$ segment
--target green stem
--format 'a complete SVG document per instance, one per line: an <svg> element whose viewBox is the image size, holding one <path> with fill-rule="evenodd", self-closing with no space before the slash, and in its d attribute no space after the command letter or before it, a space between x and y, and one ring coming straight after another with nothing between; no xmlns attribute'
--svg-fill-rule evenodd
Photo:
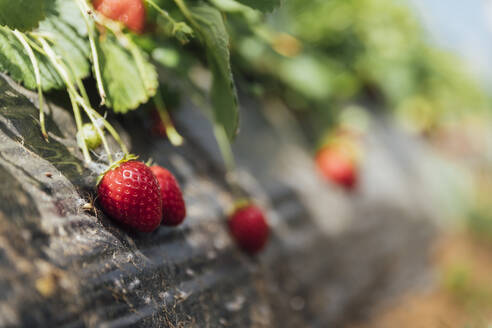
<svg viewBox="0 0 492 328"><path fill-rule="evenodd" d="M67 87L67 91L71 100L73 110L77 128L78 131L82 131L82 120L79 109L77 105L75 95L77 94L76 90L71 81L67 71L60 62L53 50L49 45L44 39L43 37L37 36L35 37L40 43L43 49L60 76L61 76L64 82ZM81 146L84 156L84 158L87 163L91 162L91 160L86 143L82 141L80 146Z"/></svg>
<svg viewBox="0 0 492 328"><path fill-rule="evenodd" d="M190 22L193 26L194 25L196 29L198 26L197 22L194 19L191 13L186 5L183 0L174 0L174 1L183 14Z"/></svg>
<svg viewBox="0 0 492 328"><path fill-rule="evenodd" d="M70 78L67 70L62 62L60 62L53 50L49 45L44 39L40 37L38 39L53 65L64 81L67 87L70 97L74 99L77 104L81 105L84 110L91 121L94 125L103 142L103 145L107 154L109 162L112 162L112 157L111 152L104 134L96 123L90 110L91 109L89 105L85 103L84 99L78 94ZM78 109L77 105L74 109L74 113L76 117L78 131L82 131L82 121ZM88 148L84 140L82 144L82 148ZM83 149L84 153L86 151ZM90 157L89 160L90 163Z"/></svg>
<svg viewBox="0 0 492 328"><path fill-rule="evenodd" d="M153 98L161 121L164 126L167 136L172 144L175 146L179 146L183 144L183 138L176 130L168 112L161 94L158 89L154 98Z"/></svg>
<svg viewBox="0 0 492 328"><path fill-rule="evenodd" d="M234 172L235 166L234 154L233 154L231 146L228 138L226 132L223 127L217 124L214 124L214 134L216 139L218 143L219 149L223 157L227 172L230 173Z"/></svg>
<svg viewBox="0 0 492 328"><path fill-rule="evenodd" d="M110 149L106 139L103 132L100 127L96 119L94 118L92 110L87 104L85 104L84 100L79 95L78 100L78 101L81 105L82 106L94 127L95 127L96 131L101 138L103 145L104 148L107 154L109 163L112 163L113 161Z"/></svg>
<svg viewBox="0 0 492 328"><path fill-rule="evenodd" d="M101 102L100 105L104 105L106 99L106 95L102 78L101 71L97 49L95 41L93 25L90 24L89 18L89 14L91 11L85 0L76 0L79 8L86 24L88 33L90 47L91 49L91 54L98 91L101 98Z"/></svg>
<svg viewBox="0 0 492 328"><path fill-rule="evenodd" d="M161 14L162 16L168 20L174 25L178 24L177 23L170 15L169 13L158 6L154 1L150 0L145 0L148 4Z"/></svg>
<svg viewBox="0 0 492 328"><path fill-rule="evenodd" d="M103 118L98 112L91 108L88 108L91 113L98 119L102 121L105 127L119 145L124 154L127 155L129 154L128 149L124 143L122 141L119 135L116 130L112 127L110 123Z"/></svg>
<svg viewBox="0 0 492 328"><path fill-rule="evenodd" d="M88 105L84 108L92 113L95 117L103 123L105 127L115 140L118 144L125 155L129 155L128 149L121 139L118 133L108 121L95 110L90 106L90 102L85 88L80 78L75 78L78 88L82 95L83 99L79 99L79 102L82 102ZM104 140L104 136L100 139Z"/></svg>
<svg viewBox="0 0 492 328"><path fill-rule="evenodd" d="M14 30L13 33L21 43L25 49L32 64L34 71L37 89L38 94L39 108L39 118L41 129L42 134L45 140L45 141L49 142L48 134L47 134L45 126L44 103L44 101L41 83L41 77L38 62L31 47L30 46L27 41L25 35L17 30Z"/></svg>
<svg viewBox="0 0 492 328"><path fill-rule="evenodd" d="M77 131L82 131L82 120L79 108L74 96L71 92L68 92L75 118L77 129ZM90 164L91 160L88 148L84 139L82 140L77 140L79 145L82 149L83 154L85 162Z"/></svg>
<svg viewBox="0 0 492 328"><path fill-rule="evenodd" d="M44 50L32 40L30 38L26 38L27 43L28 42L32 49L36 50L37 52L46 56L46 54ZM32 33L29 34L32 35Z"/></svg>

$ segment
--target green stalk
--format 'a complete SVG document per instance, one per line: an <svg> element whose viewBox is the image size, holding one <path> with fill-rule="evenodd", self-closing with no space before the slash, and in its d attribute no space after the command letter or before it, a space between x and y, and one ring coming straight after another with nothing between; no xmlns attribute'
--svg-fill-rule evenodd
<svg viewBox="0 0 492 328"><path fill-rule="evenodd" d="M71 92L68 92L71 103L73 110L77 128L77 132L82 130L82 119L81 117L79 108L74 96ZM88 148L86 143L85 140L81 140L81 142L78 146L82 148L84 159L86 163L90 163L92 161L91 160Z"/></svg>
<svg viewBox="0 0 492 328"><path fill-rule="evenodd" d="M154 98L153 98L160 118L164 126L165 130L170 142L175 146L179 146L183 144L183 138L176 130L168 112L164 102L161 94L158 89Z"/></svg>
<svg viewBox="0 0 492 328"><path fill-rule="evenodd" d="M59 61L59 60L53 50L49 45L43 38L39 37L38 39L53 65L64 81L67 87L70 96L73 97L77 104L81 105L91 121L95 126L96 130L102 139L103 145L108 156L109 162L112 162L112 157L111 152L106 139L100 128L96 125L92 115L88 109L90 107L86 104L84 100L77 92L63 63ZM76 118L78 132L82 130L82 121L80 118L80 113L78 110L78 105L74 109L74 114ZM87 148L85 141L81 143L83 148ZM89 160L90 163L90 157Z"/></svg>
<svg viewBox="0 0 492 328"><path fill-rule="evenodd" d="M174 0L174 1L183 14L190 22L193 26L194 25L196 29L198 26L197 22L196 22L192 16L191 12L189 10L183 0Z"/></svg>
<svg viewBox="0 0 492 328"><path fill-rule="evenodd" d="M25 49L32 64L34 71L37 89L38 94L39 108L39 118L41 129L42 134L46 142L49 142L48 134L47 134L45 126L44 103L41 81L41 77L38 62L33 51L31 47L27 41L25 35L17 30L14 30L13 33L21 43Z"/></svg>
<svg viewBox="0 0 492 328"><path fill-rule="evenodd" d="M77 131L82 131L82 120L79 109L76 102L75 96L77 93L68 75L68 72L66 71L51 47L49 45L43 38L39 36L35 36L40 43L48 58L52 63L57 71L64 81L67 87L67 91L71 100L73 110L77 128ZM84 156L85 161L90 164L91 160L86 143L83 141L80 146L81 146Z"/></svg>
<svg viewBox="0 0 492 328"><path fill-rule="evenodd" d="M169 13L158 6L154 1L150 0L144 0L152 7L165 18L168 20L174 25L178 24L170 15Z"/></svg>
<svg viewBox="0 0 492 328"><path fill-rule="evenodd" d="M46 55L46 54L43 49L32 40L30 38L26 38L27 43L28 42L32 49L36 50L37 52L41 54ZM33 33L30 34L33 35Z"/></svg>
<svg viewBox="0 0 492 328"><path fill-rule="evenodd" d="M184 44L188 42L188 39L186 35L187 34L191 37L193 37L193 30L184 22L178 22L172 18L170 14L166 11L158 6L153 0L144 0L153 8L172 25L172 29L171 32L172 36L176 36L176 35L180 30L184 34L183 38L181 38L177 37L180 42Z"/></svg>
<svg viewBox="0 0 492 328"><path fill-rule="evenodd" d="M104 105L106 100L106 95L102 78L101 71L98 54L95 41L93 25L90 24L89 17L88 13L92 12L85 0L76 0L79 8L86 24L88 33L90 47L91 49L91 55L93 63L95 77L99 94L101 98L101 102L100 105Z"/></svg>
<svg viewBox="0 0 492 328"><path fill-rule="evenodd" d="M100 127L98 123L94 117L90 107L86 104L85 103L82 98L78 97L78 102L81 104L94 127L95 127L96 131L101 138L103 145L108 156L108 160L111 164L113 161L110 149L106 139L103 132Z"/></svg>
<svg viewBox="0 0 492 328"><path fill-rule="evenodd" d="M235 163L234 156L229 140L225 131L223 127L217 124L214 124L214 134L216 139L218 143L219 149L223 157L227 172L230 173L234 172L235 167Z"/></svg>
<svg viewBox="0 0 492 328"><path fill-rule="evenodd" d="M97 119L102 120L103 123L105 127L119 145L125 155L129 154L128 150L126 146L122 141L119 135L116 130L112 127L110 123L105 120L98 112L91 108L88 108Z"/></svg>
<svg viewBox="0 0 492 328"><path fill-rule="evenodd" d="M75 80L77 87L80 92L82 97L87 104L90 104L90 101L88 95L81 79L79 78L75 78Z"/></svg>
<svg viewBox="0 0 492 328"><path fill-rule="evenodd" d="M118 144L125 155L129 155L128 149L121 139L118 133L108 121L100 114L90 106L90 102L87 96L86 90L82 82L79 78L75 78L76 82L79 89L82 94L83 99L79 99L79 102L84 102L89 106L86 106L86 110L90 111L97 119L102 121L105 127L115 140Z"/></svg>

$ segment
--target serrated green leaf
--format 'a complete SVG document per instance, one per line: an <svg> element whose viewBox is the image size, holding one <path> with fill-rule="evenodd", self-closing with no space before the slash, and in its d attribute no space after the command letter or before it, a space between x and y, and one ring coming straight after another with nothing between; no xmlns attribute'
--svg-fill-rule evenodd
<svg viewBox="0 0 492 328"><path fill-rule="evenodd" d="M30 89L36 89L36 83L34 69L25 49L9 28L0 26L0 71L7 73L16 81L23 84L26 87ZM55 88L60 88L64 85L61 79L49 62L47 58L36 52L35 53L38 62L41 76L41 81L42 89L46 91Z"/></svg>
<svg viewBox="0 0 492 328"><path fill-rule="evenodd" d="M62 20L69 25L76 31L79 36L83 37L87 36L87 27L75 0L68 1L66 0L55 0L52 4L49 9L52 13L56 13L59 20Z"/></svg>
<svg viewBox="0 0 492 328"><path fill-rule="evenodd" d="M205 44L207 51L207 56L210 68L213 74L213 80L211 92L211 99L214 110L214 117L217 124L223 126L229 139L232 140L237 133L239 117L237 96L230 65L229 38L220 12L216 9L207 5L202 5L190 9L196 30L201 40Z"/></svg>
<svg viewBox="0 0 492 328"><path fill-rule="evenodd" d="M113 35L109 34L97 42L101 65L103 82L107 95L106 104L110 107L117 113L125 113L148 101L150 97L153 97L158 86L157 74L154 66L150 64L143 53L136 46L134 49L142 59L135 58L131 51L123 47Z"/></svg>
<svg viewBox="0 0 492 328"><path fill-rule="evenodd" d="M39 28L40 31L49 33L50 37L52 38L54 51L61 56L71 69L75 78L82 79L90 75L90 61L89 63L90 49L87 39L81 35L70 25L65 20L59 19L64 16L64 12L49 15L46 20L42 21Z"/></svg>
<svg viewBox="0 0 492 328"><path fill-rule="evenodd" d="M37 27L39 22L45 17L46 9L52 0L0 0L0 25L6 26L13 30L16 29L23 31L31 30Z"/></svg>
<svg viewBox="0 0 492 328"><path fill-rule="evenodd" d="M236 0L236 1L241 3L254 9L261 10L259 11L266 12L270 12L277 7L280 6L281 0Z"/></svg>

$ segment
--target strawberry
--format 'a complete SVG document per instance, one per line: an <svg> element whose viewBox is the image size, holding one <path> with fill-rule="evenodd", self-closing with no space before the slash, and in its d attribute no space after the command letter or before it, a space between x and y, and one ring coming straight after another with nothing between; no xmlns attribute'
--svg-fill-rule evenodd
<svg viewBox="0 0 492 328"><path fill-rule="evenodd" d="M163 138L167 138L167 134L166 127L163 121L162 121L158 111L154 109L151 113L152 123L152 133L156 136L162 137Z"/></svg>
<svg viewBox="0 0 492 328"><path fill-rule="evenodd" d="M324 146L316 155L316 163L319 170L325 178L349 190L354 188L358 180L357 167L354 159L349 154L339 147Z"/></svg>
<svg viewBox="0 0 492 328"><path fill-rule="evenodd" d="M93 3L94 8L103 15L111 19L121 22L131 30L137 33L142 33L144 28L145 20L145 7L142 0L94 0Z"/></svg>
<svg viewBox="0 0 492 328"><path fill-rule="evenodd" d="M229 218L228 224L230 232L241 248L251 254L257 253L263 249L268 239L269 233L269 227L261 209L255 205L248 202L244 204L237 206L233 214Z"/></svg>
<svg viewBox="0 0 492 328"><path fill-rule="evenodd" d="M150 232L156 229L160 224L162 217L162 202L158 182L149 167L143 163L135 160L130 160L117 165L105 173L98 186L98 199L99 203L105 212L115 220L120 222L129 227L142 232Z"/></svg>
<svg viewBox="0 0 492 328"><path fill-rule="evenodd" d="M174 176L165 168L158 166L151 166L151 170L155 176L159 184L161 193L163 213L162 224L170 226L175 226L182 223L186 215L186 209L181 190Z"/></svg>

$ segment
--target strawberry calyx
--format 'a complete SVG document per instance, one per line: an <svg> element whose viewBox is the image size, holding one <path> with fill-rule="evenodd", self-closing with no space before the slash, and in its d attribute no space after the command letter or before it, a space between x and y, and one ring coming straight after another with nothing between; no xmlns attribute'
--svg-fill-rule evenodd
<svg viewBox="0 0 492 328"><path fill-rule="evenodd" d="M231 210L228 211L228 213L227 217L230 219L232 218L233 214L234 214L238 211L249 206L253 204L253 203L250 199L246 198L240 198L234 202L234 204Z"/></svg>
<svg viewBox="0 0 492 328"><path fill-rule="evenodd" d="M104 172L99 175L97 179L96 186L98 185L106 174L108 172L117 168L122 164L129 161L138 159L138 156L133 154L125 154L122 159L121 159L110 164L110 165Z"/></svg>

